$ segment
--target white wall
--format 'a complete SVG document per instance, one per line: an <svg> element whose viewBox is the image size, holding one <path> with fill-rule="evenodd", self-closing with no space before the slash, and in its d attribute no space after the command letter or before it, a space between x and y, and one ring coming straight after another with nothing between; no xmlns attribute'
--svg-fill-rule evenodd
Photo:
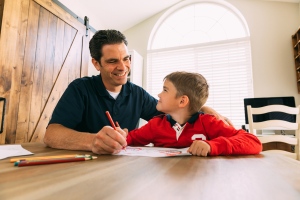
<svg viewBox="0 0 300 200"><path fill-rule="evenodd" d="M239 10L244 16L248 24L251 36L253 73L254 95L256 97L281 96L294 96L296 100L296 104L300 104L300 98L297 92L295 68L294 64L291 37L296 31L299 25L299 4L295 3L254 0L227 0L227 2L231 4ZM144 67L146 67L146 60L148 40L152 29L159 18L165 11L160 13L129 29L124 32L129 42L129 49L134 49L142 55L145 58Z"/></svg>

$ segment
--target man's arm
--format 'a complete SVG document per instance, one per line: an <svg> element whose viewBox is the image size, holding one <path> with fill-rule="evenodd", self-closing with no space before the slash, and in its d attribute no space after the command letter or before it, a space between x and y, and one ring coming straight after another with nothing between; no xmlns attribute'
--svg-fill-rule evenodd
<svg viewBox="0 0 300 200"><path fill-rule="evenodd" d="M231 125L229 126L234 126L231 121L227 118L223 116L216 111L210 107L206 106L202 106L201 111L205 113L206 114L214 115L216 118L221 120L226 124Z"/></svg>
<svg viewBox="0 0 300 200"><path fill-rule="evenodd" d="M118 153L121 149L127 145L126 140L126 133L119 128L115 130L111 127L107 126L103 127L97 134L95 134L80 132L67 128L59 124L50 124L47 128L44 138L44 143L48 146L54 148L61 149L76 150L80 150L91 151L97 154L109 154Z"/></svg>

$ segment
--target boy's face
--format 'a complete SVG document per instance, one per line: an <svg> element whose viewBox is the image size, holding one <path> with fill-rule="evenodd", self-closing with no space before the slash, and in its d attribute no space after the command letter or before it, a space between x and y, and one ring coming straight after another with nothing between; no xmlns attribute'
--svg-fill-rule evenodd
<svg viewBox="0 0 300 200"><path fill-rule="evenodd" d="M181 98L176 98L176 95L177 91L173 83L166 79L164 82L163 89L163 91L159 94L158 95L159 99L156 108L157 110L163 112L167 114L171 114L177 110L181 100Z"/></svg>

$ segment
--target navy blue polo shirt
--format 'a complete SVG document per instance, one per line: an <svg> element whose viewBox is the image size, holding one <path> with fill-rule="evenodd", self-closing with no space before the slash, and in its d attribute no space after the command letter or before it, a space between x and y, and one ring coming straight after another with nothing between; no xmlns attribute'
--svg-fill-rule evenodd
<svg viewBox="0 0 300 200"><path fill-rule="evenodd" d="M101 75L97 75L99 76L85 77L77 79L71 82L61 97L54 110L49 124L57 123L69 128L82 132L96 133L105 126L110 124L105 112L109 111L114 121L118 121L122 129L128 127L129 131L135 129L139 119L140 118L147 120L147 121L156 115L160 114L156 109L157 100L148 93L142 88L128 81L122 88L116 100L108 93L102 81Z"/></svg>

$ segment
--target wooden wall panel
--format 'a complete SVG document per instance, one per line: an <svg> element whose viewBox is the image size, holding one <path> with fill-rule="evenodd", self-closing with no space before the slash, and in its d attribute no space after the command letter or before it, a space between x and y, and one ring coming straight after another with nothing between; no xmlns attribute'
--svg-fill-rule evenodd
<svg viewBox="0 0 300 200"><path fill-rule="evenodd" d="M13 81L18 87L16 91L18 91L18 96L15 98L11 99L11 104L12 102L15 106L16 104L14 113L15 112L17 116L14 120L17 120L16 126L13 130L15 131L13 132L8 131L6 137L8 141L14 141L18 140L18 136L17 132L18 128L18 121L23 119L22 118L22 117L18 111L23 110L19 108L23 108L23 104L21 104L21 99L23 98L22 91L22 85L23 71L25 62L26 42L28 25L30 8L30 2L31 1L27 0L26 1L22 1L21 7L22 5L22 7L20 32L24 34L20 34L19 39L18 45L17 50L18 48L18 52L17 73L18 75L15 81ZM22 137L23 138L27 136L26 132L22 132L21 138ZM24 142L27 139L23 139Z"/></svg>
<svg viewBox="0 0 300 200"><path fill-rule="evenodd" d="M3 143L5 142L5 135L6 130L13 134L15 133L15 128L16 124L10 122L14 121L11 119L16 119L16 110L15 105L9 102L9 98L16 98L14 89L16 89L11 87L16 85L12 84L12 82L15 79L13 71L16 69L17 59L15 59L18 55L16 54L17 50L18 38L18 34L20 30L20 20L22 11L21 2L19 1L6 1L4 5L1 33L0 44L0 96L6 98L7 100L4 128L4 132L0 136L0 142ZM15 58L13 59L6 59L8 58Z"/></svg>
<svg viewBox="0 0 300 200"><path fill-rule="evenodd" d="M63 32L65 24L67 27L67 24L60 19L58 18L56 30L57 30L56 33L55 48L56 46L54 58L53 72L52 81L53 85L55 83L59 73L61 69L61 67L64 61L63 50L63 45L64 31Z"/></svg>
<svg viewBox="0 0 300 200"><path fill-rule="evenodd" d="M56 42L57 25L58 19L57 17L50 13L49 18L48 27L48 31L49 33L47 38L46 47L46 55L44 71L43 80L42 99L41 106L44 107L48 98L49 94L51 91L53 85L54 67L55 52L56 48L55 46ZM59 32L61 32L60 29Z"/></svg>
<svg viewBox="0 0 300 200"><path fill-rule="evenodd" d="M40 8L40 14L38 28L37 42L36 47L37 45L35 60L33 76L33 81L31 97L29 125L28 133L32 133L39 118L42 108L42 93L43 93L42 89L43 89L45 61L46 57L46 43L48 35L48 26L49 12L43 8ZM31 94L26 94L29 95Z"/></svg>
<svg viewBox="0 0 300 200"><path fill-rule="evenodd" d="M63 92L68 85L70 81L67 81L66 77L69 77L69 72L71 69L74 70L75 65L80 66L80 60L78 65L78 59L75 57L78 56L78 51L82 52L81 51L82 39L83 38L78 35L76 35L71 48L62 67L62 69L59 76L58 75L57 81L54 85L53 90L49 97L49 100L46 106L44 111L41 115L41 118L32 138L30 141L33 142L42 141L45 132L45 128L47 125L51 116L52 112L58 101ZM73 77L76 78L78 77Z"/></svg>
<svg viewBox="0 0 300 200"><path fill-rule="evenodd" d="M3 12L4 4L4 0L0 0L0 38L1 36L1 28L2 24L1 21L2 23Z"/></svg>
<svg viewBox="0 0 300 200"><path fill-rule="evenodd" d="M89 39L85 35L85 27L56 5L48 0L12 0L5 4L3 18L3 22L7 24L1 33L3 37L0 41L0 96L7 98L7 106L4 127L4 131L0 136L0 144L7 143L20 143L32 141L42 141L46 127L57 102L69 83L75 79L83 75L87 75L88 61L88 56L86 46ZM9 47L5 49L2 47Z"/></svg>
<svg viewBox="0 0 300 200"><path fill-rule="evenodd" d="M28 23L27 30L23 32L27 34L26 41L24 60L21 82L21 89L19 103L19 109L17 121L16 138L14 142L12 136L9 135L11 134L8 130L6 138L8 138L10 143L20 143L28 140L28 130L30 114L31 98L32 88L34 83L33 78L34 68L35 64L37 36L38 32L38 28L40 9L39 5L32 1L30 1L28 16Z"/></svg>

